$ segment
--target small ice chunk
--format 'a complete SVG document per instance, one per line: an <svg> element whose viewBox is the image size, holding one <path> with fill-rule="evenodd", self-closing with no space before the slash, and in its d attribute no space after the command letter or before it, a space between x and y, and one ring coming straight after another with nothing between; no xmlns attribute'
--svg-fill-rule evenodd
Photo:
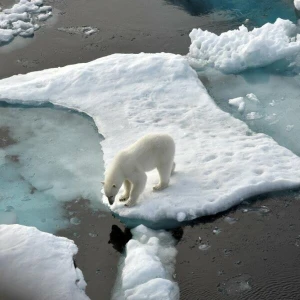
<svg viewBox="0 0 300 300"><path fill-rule="evenodd" d="M245 108L245 104L244 99L243 97L239 97L231 99L228 100L229 104L238 108L238 111L242 113L243 112Z"/></svg>
<svg viewBox="0 0 300 300"><path fill-rule="evenodd" d="M297 10L300 10L300 0L294 0L294 5Z"/></svg>
<svg viewBox="0 0 300 300"><path fill-rule="evenodd" d="M82 222L81 221L79 218L75 217L74 217L70 219L70 223L74 225L78 225Z"/></svg>
<svg viewBox="0 0 300 300"><path fill-rule="evenodd" d="M286 127L286 131L290 132L292 129L293 131L294 125L287 125Z"/></svg>
<svg viewBox="0 0 300 300"><path fill-rule="evenodd" d="M184 212L181 212L177 213L177 221L180 222L184 221L186 218L186 214Z"/></svg>
<svg viewBox="0 0 300 300"><path fill-rule="evenodd" d="M257 120L263 118L263 116L258 112L251 112L247 114L246 117L247 120Z"/></svg>
<svg viewBox="0 0 300 300"><path fill-rule="evenodd" d="M226 216L224 219L224 221L231 225L237 222L237 219L234 218L229 216Z"/></svg>
<svg viewBox="0 0 300 300"><path fill-rule="evenodd" d="M205 244L200 244L198 248L200 249L198 250L205 251L206 251L210 249L212 247L208 244L203 243Z"/></svg>
<svg viewBox="0 0 300 300"><path fill-rule="evenodd" d="M47 12L49 13L43 13L38 15L38 20L40 21L44 21L51 17L52 16L52 12Z"/></svg>
<svg viewBox="0 0 300 300"><path fill-rule="evenodd" d="M247 98L252 101L260 103L260 102L256 95L252 93L250 93L246 95Z"/></svg>
<svg viewBox="0 0 300 300"><path fill-rule="evenodd" d="M213 231L213 234L217 235L221 233L221 230L220 229L216 227Z"/></svg>

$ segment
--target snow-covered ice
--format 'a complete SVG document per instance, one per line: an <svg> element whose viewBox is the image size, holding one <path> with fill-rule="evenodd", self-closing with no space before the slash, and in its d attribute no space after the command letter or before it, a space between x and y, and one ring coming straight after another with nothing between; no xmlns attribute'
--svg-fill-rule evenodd
<svg viewBox="0 0 300 300"><path fill-rule="evenodd" d="M171 300L179 299L179 289L177 283L173 281L175 269L175 262L177 251L175 248L175 242L170 233L162 230L154 231L142 225L132 229L133 238L127 243L125 256L122 260L118 276L112 298L114 300L123 300L121 299L134 300L152 299Z"/></svg>
<svg viewBox="0 0 300 300"><path fill-rule="evenodd" d="M9 42L14 39L15 36L20 35L18 36L28 37L32 36L37 29L41 28L37 21L44 21L52 16L52 6L43 6L43 0L20 0L18 3L14 4L12 8L1 11L0 7L0 46Z"/></svg>
<svg viewBox="0 0 300 300"><path fill-rule="evenodd" d="M239 203L245 198L269 191L300 186L300 158L287 149L280 146L269 136L253 133L245 123L220 110L211 98L186 59L180 55L163 54L141 54L133 55L117 54L86 63L15 76L0 81L0 99L10 102L33 103L49 102L82 111L93 117L98 128L105 138L101 143L103 148L105 166L109 164L115 154L145 134L151 132L165 132L172 135L176 143L176 159L177 169L168 188L158 193L152 192L152 186L159 179L155 171L148 174L147 186L137 205L131 208L124 207L124 203L116 202L111 210L123 217L156 221L168 219L183 221L225 210ZM103 201L107 204L107 199L103 196Z"/></svg>
<svg viewBox="0 0 300 300"><path fill-rule="evenodd" d="M276 61L283 59L292 59L300 52L300 44L299 35L297 35L297 26L288 20L277 19L274 24L268 23L259 28L255 28L250 31L242 24L239 29L228 31L221 34L219 36L206 30L198 29L193 29L190 34L191 42L188 56L190 57L192 63L199 67L209 66L227 73L237 73L250 68L254 68L268 65Z"/></svg>
<svg viewBox="0 0 300 300"><path fill-rule="evenodd" d="M86 282L80 269L74 267L73 256L77 253L78 249L74 242L64 237L57 237L51 234L42 232L33 227L29 227L18 225L0 225L0 272L1 276L0 285L0 293L4 298L13 299L36 300L52 300L71 299L78 300L89 299L85 293Z"/></svg>
<svg viewBox="0 0 300 300"><path fill-rule="evenodd" d="M297 10L300 10L300 0L294 0L294 5Z"/></svg>

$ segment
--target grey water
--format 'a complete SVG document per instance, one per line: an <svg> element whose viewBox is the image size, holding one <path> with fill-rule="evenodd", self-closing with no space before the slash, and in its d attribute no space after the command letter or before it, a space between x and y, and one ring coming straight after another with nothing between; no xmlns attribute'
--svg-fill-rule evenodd
<svg viewBox="0 0 300 300"><path fill-rule="evenodd" d="M43 231L53 232L66 227L74 223L71 215L66 215L64 207L70 201L88 200L93 209L108 210L100 201L101 197L101 181L103 177L104 169L102 151L100 144L101 138L92 119L84 115L69 110L50 107L30 107L1 104L0 110L0 224L11 224L16 223L29 226L34 226Z"/></svg>

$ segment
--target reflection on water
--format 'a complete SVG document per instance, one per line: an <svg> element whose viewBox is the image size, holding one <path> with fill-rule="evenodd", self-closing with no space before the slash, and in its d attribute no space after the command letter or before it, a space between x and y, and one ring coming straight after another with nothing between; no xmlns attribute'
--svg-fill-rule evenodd
<svg viewBox="0 0 300 300"><path fill-rule="evenodd" d="M260 26L268 22L273 22L278 18L289 19L295 21L296 19L295 10L293 5L293 1L277 0L257 0L251 1L229 0L223 1L225 0L165 0L165 3L176 6L193 16L202 16L207 15L215 21L223 19L232 20L243 22L247 19L249 19L252 25Z"/></svg>
<svg viewBox="0 0 300 300"><path fill-rule="evenodd" d="M0 223L18 223L24 225L35 226L41 230L51 232L77 222L70 216L64 216L64 203L77 199L89 199L92 207L106 210L100 204L101 191L100 182L103 178L104 169L103 165L102 152L99 142L100 138L94 123L91 119L83 115L63 109L56 109L48 107L23 107L3 105L0 108L0 216Z"/></svg>

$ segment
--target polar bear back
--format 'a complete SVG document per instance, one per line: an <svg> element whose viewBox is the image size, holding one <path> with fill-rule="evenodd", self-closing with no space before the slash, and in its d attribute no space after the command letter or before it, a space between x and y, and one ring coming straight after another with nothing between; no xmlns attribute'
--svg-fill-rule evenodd
<svg viewBox="0 0 300 300"><path fill-rule="evenodd" d="M157 133L153 133L146 135L138 140L133 144L119 153L119 156L122 156L122 161L126 164L134 165L145 172L150 171L164 164L173 163L175 151L175 145L174 141L171 136L167 134Z"/></svg>

